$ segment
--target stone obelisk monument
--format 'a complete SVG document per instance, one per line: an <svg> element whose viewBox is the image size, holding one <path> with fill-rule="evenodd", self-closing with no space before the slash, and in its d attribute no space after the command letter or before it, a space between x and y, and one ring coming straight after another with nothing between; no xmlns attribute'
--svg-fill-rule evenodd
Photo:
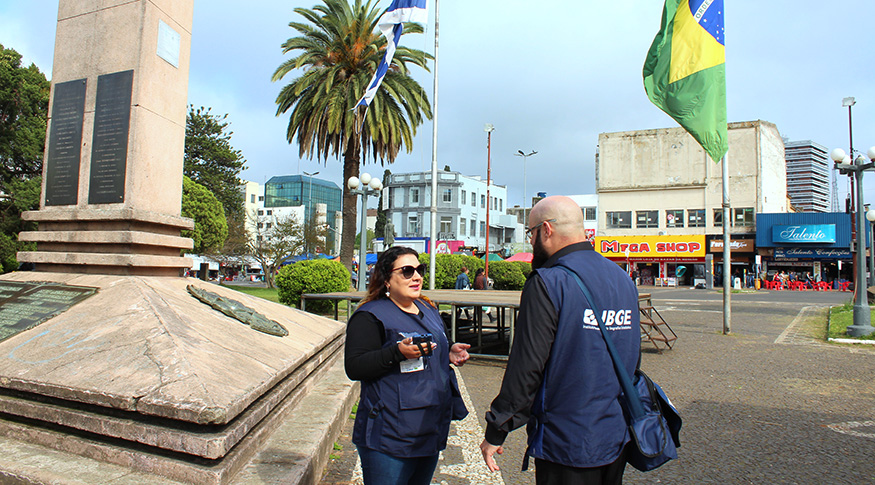
<svg viewBox="0 0 875 485"><path fill-rule="evenodd" d="M26 213L24 217L38 223L38 231L20 233L20 240L36 242L37 251L19 253L18 260L33 263L36 271L0 275L0 482L38 483L315 483L354 397L354 386L345 377L338 358L343 344L344 324L180 275L192 263L180 254L193 244L179 232L194 225L180 216L183 158L193 0L60 0L40 210Z"/></svg>

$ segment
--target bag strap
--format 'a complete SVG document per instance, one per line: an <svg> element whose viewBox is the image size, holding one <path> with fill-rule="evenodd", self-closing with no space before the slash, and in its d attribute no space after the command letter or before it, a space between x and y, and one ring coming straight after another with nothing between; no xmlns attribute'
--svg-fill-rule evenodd
<svg viewBox="0 0 875 485"><path fill-rule="evenodd" d="M623 391L630 413L634 419L644 416L645 412L643 404L641 403L640 396L623 364L601 317L601 313L598 308L592 295L577 273L566 266L562 265L558 265L554 267L560 268L572 276L584 294L585 298L590 304L602 335L604 339L609 353L613 362L615 371Z"/></svg>

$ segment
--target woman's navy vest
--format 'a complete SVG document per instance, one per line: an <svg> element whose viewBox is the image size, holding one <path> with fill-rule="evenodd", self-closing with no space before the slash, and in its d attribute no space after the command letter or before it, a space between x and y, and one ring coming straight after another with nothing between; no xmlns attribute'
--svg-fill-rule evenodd
<svg viewBox="0 0 875 485"><path fill-rule="evenodd" d="M589 304L575 281L561 268L549 267L536 270L544 282L549 296L559 315L558 327L541 386L536 396L527 428L529 447L526 455L573 467L597 467L615 462L629 438L626 422L618 400L621 390L611 359ZM614 263L591 250L580 250L562 256L556 264L565 266L577 273L587 285L601 310L607 328L630 375L635 372L640 348L640 334L637 289L627 274Z"/></svg>
<svg viewBox="0 0 875 485"><path fill-rule="evenodd" d="M353 443L396 457L417 457L432 456L446 448L450 422L454 418L453 407L459 393L455 373L450 367L448 342L444 330L444 325L437 310L422 301L415 302L424 317L404 312L389 299L381 299L362 304L357 311L367 311L382 322L385 331L383 347L391 346L403 339L403 335L431 333L437 346L432 355L426 358L428 362L425 370L409 373L401 373L398 363L389 373L374 381L362 381L360 398L353 431ZM464 414L457 413L455 419L464 418Z"/></svg>

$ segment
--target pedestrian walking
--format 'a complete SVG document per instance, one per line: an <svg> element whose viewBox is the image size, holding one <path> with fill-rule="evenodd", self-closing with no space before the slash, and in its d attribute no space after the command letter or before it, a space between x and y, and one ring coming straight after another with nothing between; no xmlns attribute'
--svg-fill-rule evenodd
<svg viewBox="0 0 875 485"><path fill-rule="evenodd" d="M349 321L346 334L345 369L349 379L361 381L361 394L353 430L353 440L361 460L364 483L368 485L389 484L427 485L431 482L441 450L446 448L451 419L463 419L468 414L459 392L456 376L450 365L462 366L468 358L468 344L448 342L440 314L432 302L421 293L425 266L419 263L417 252L410 248L395 246L381 254L375 266L366 296Z"/></svg>
<svg viewBox="0 0 875 485"><path fill-rule="evenodd" d="M535 458L537 484L620 484L625 467L625 449L630 438L619 399L621 388L593 311L599 309L627 372L632 376L639 360L640 344L638 293L633 281L619 266L598 254L586 240L580 207L569 197L553 196L539 201L531 211L528 233L533 246L533 269L522 292L514 344L500 390L486 415L487 428L480 448L487 466L492 471L500 470L494 456L503 452L501 445L510 431L527 423L528 443L523 469L527 468L529 458ZM595 302L588 302L572 277L560 265L578 274L592 292Z"/></svg>

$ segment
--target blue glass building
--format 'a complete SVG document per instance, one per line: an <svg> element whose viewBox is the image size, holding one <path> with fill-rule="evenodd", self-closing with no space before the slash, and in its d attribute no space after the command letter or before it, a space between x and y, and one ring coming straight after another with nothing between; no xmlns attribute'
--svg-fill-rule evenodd
<svg viewBox="0 0 875 485"><path fill-rule="evenodd" d="M286 175L282 176L275 176L266 182L264 188L264 208L288 207L304 205L306 209L306 216L308 220L315 217L315 205L321 203L326 204L328 217L326 221L332 229L337 230L333 214L342 210L342 189L332 182L303 175Z"/></svg>

